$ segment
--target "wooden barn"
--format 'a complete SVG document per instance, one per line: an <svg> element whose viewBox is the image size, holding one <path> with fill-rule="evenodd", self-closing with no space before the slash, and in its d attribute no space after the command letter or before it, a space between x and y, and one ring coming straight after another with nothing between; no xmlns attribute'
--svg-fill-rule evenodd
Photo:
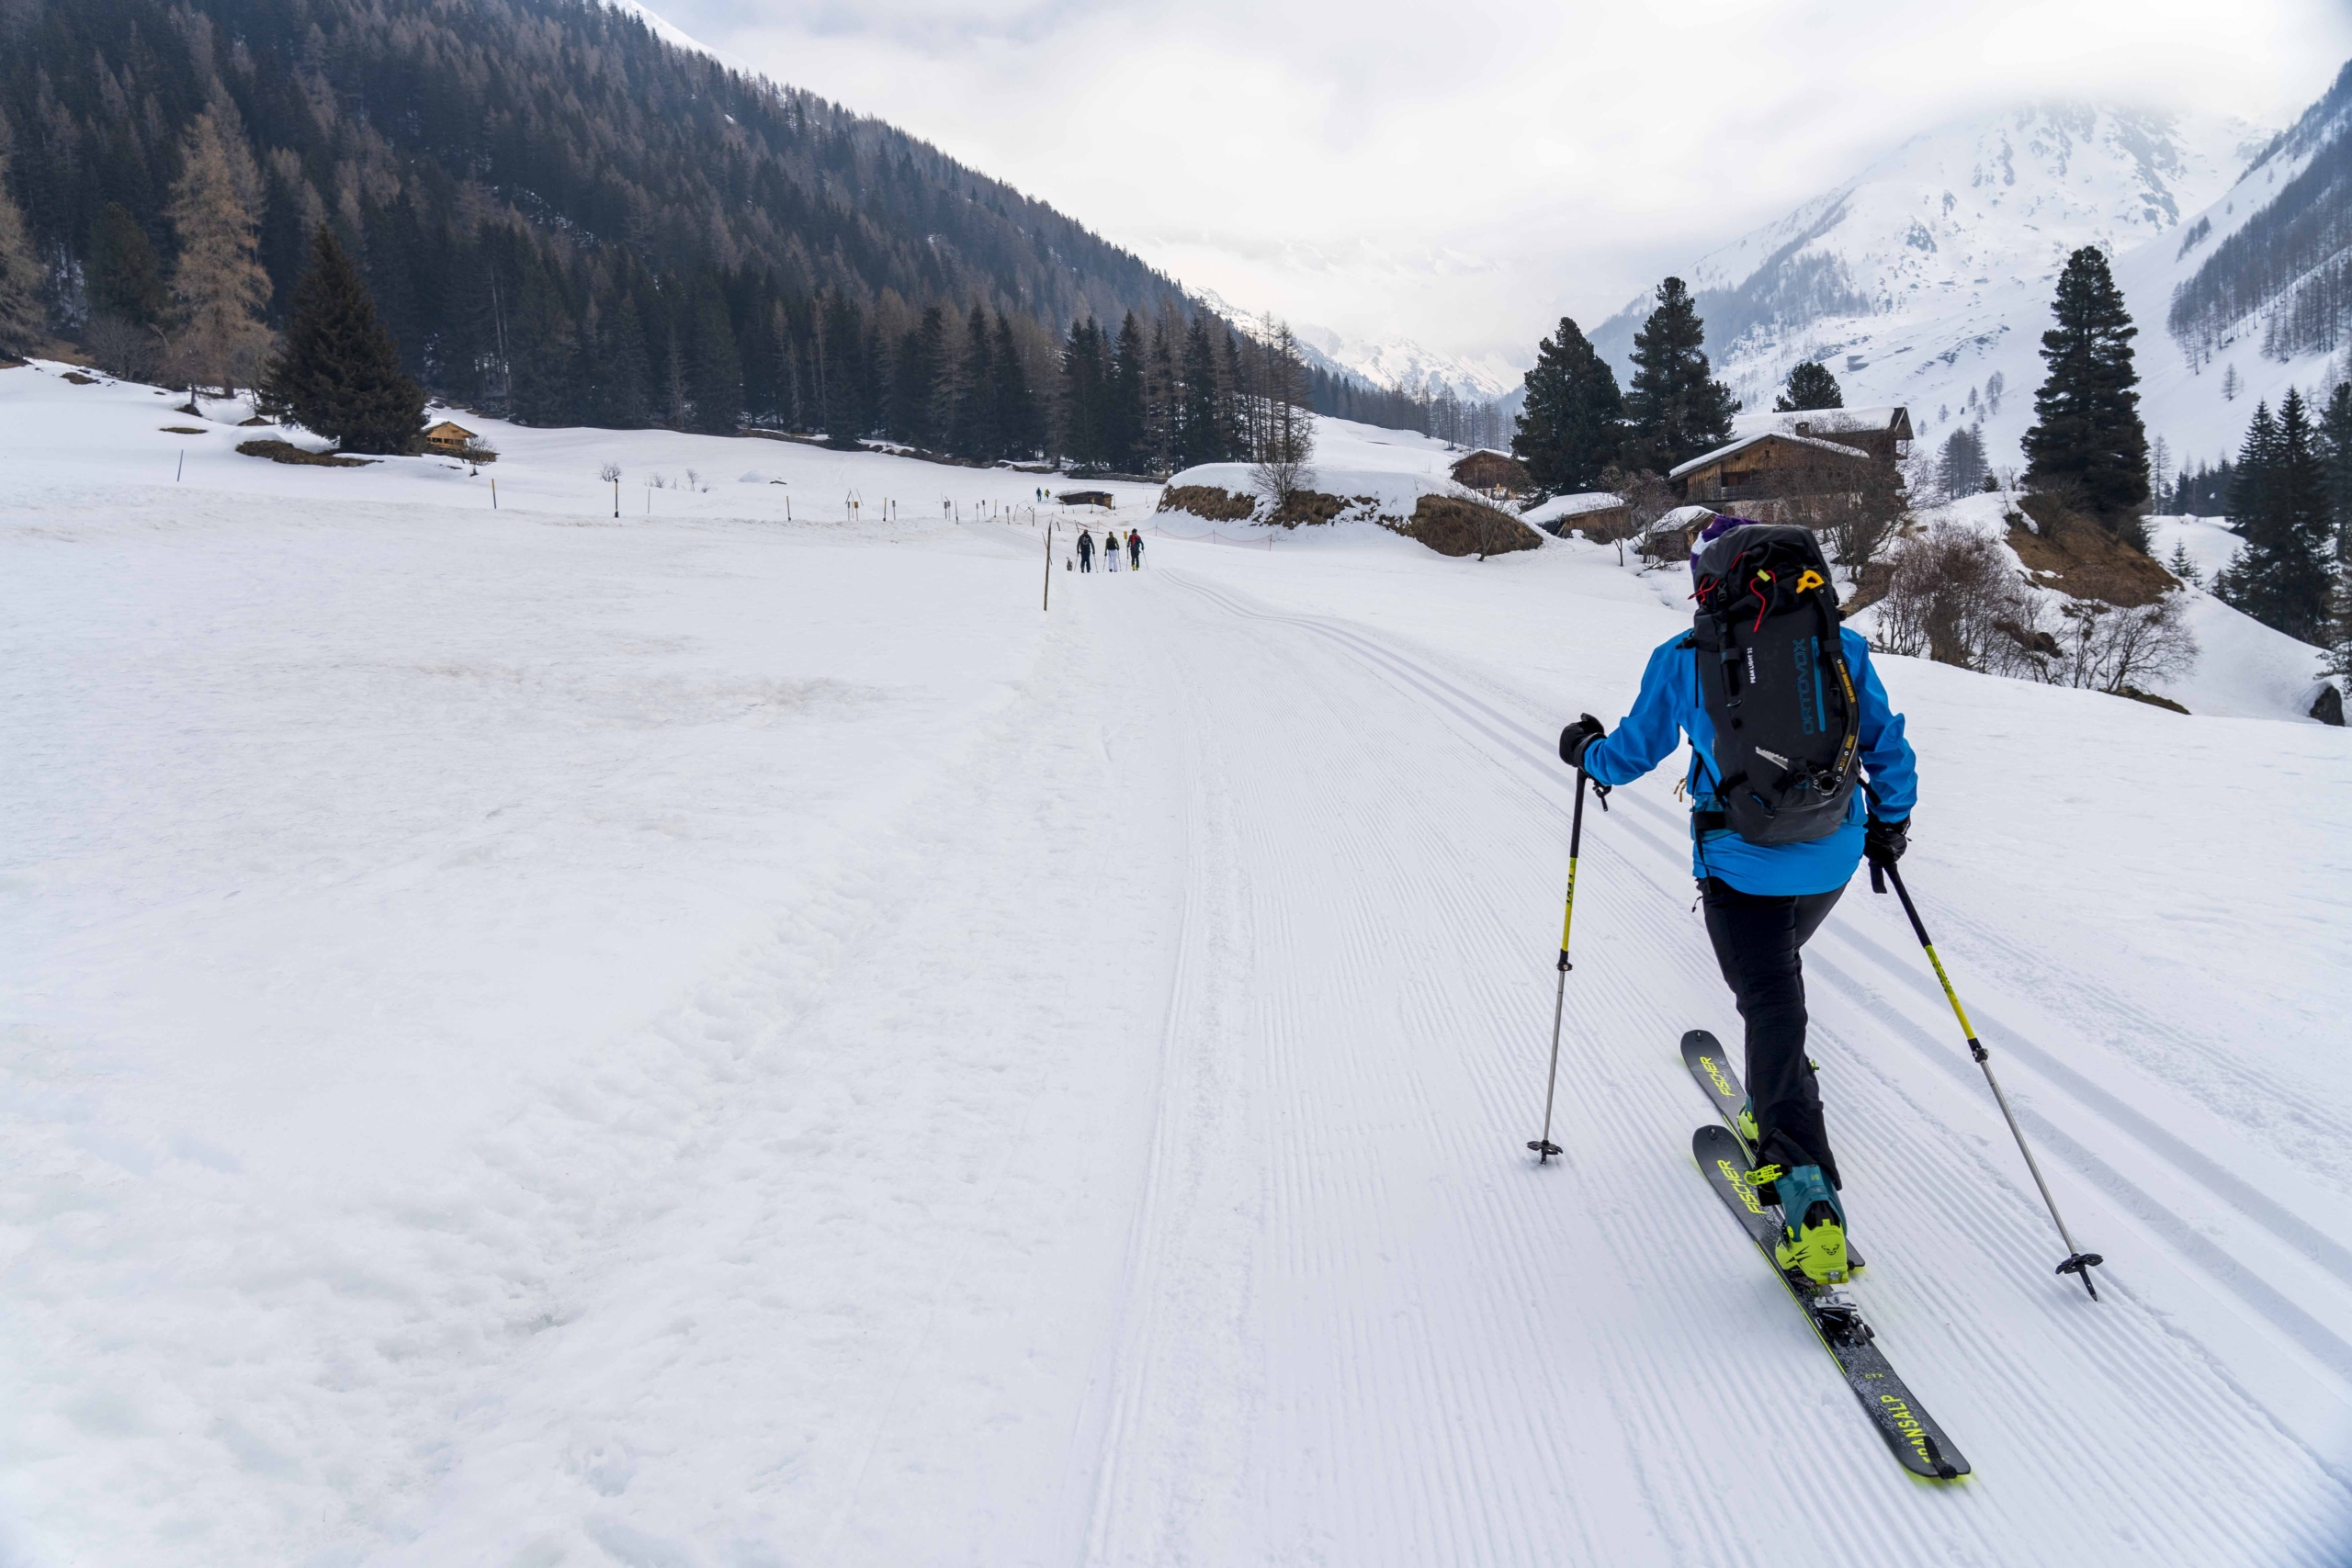
<svg viewBox="0 0 2352 1568"><path fill-rule="evenodd" d="M1059 492L1056 498L1064 506L1083 505L1112 509L1115 508L1115 500L1111 492L1092 490L1081 490Z"/></svg>
<svg viewBox="0 0 2352 1568"><path fill-rule="evenodd" d="M1523 464L1510 454L1492 448L1480 448L1453 462L1449 471L1454 481L1482 494L1498 499L1525 493L1533 488L1532 478Z"/></svg>
<svg viewBox="0 0 2352 1568"><path fill-rule="evenodd" d="M445 420L427 428L423 434L423 439L428 450L449 455L461 455L477 437L477 434L451 421Z"/></svg>

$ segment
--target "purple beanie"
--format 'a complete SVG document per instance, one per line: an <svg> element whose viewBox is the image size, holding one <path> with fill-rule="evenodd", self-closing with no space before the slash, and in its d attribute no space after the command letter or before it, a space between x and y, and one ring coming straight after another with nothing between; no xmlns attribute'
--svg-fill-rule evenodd
<svg viewBox="0 0 2352 1568"><path fill-rule="evenodd" d="M1736 527L1757 525L1756 520L1725 514L1717 514L1695 537L1691 546L1690 558L1692 570L1695 577L1698 560L1707 546L1724 534Z"/></svg>

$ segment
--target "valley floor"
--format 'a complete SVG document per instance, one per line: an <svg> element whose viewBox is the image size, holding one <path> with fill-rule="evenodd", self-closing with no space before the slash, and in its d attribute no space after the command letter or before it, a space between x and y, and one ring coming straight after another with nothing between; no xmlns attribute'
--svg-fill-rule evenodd
<svg viewBox="0 0 2352 1568"><path fill-rule="evenodd" d="M1897 911L1859 880L1806 956L1815 1038L1869 1274L1856 1288L1891 1354L1977 1468L1952 1488L1907 1480L1688 1156L1706 1107L1674 1053L1685 1027L1737 1032L1691 903L1681 807L1660 773L1589 812L1562 1060L1561 1164L1536 1169L1569 791L1552 743L1562 717L1623 713L1649 648L1677 631L1679 587L1579 544L1458 563L1372 529L1283 536L1270 551L1154 536L1141 574L1050 573L1028 521L789 524L718 497L668 518L401 492L408 477L213 466L203 486L107 475L61 457L0 503L0 818L13 824L0 864L0 1562L10 1564L1593 1563L2345 1563L2352 1530L2352 1163L2334 1089L2352 985L2352 739L2308 723L2199 716L1886 660L1924 762L1912 882L2081 1238L2108 1256L2099 1304L2049 1272L2061 1250ZM514 491L552 484L517 450Z"/></svg>

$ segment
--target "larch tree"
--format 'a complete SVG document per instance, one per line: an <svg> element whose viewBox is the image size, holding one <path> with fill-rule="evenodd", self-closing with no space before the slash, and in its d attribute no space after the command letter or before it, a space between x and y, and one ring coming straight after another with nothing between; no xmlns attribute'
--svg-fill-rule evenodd
<svg viewBox="0 0 2352 1568"><path fill-rule="evenodd" d="M1591 345L1574 321L1564 316L1554 334L1540 343L1535 366L1525 374L1525 400L1511 439L1511 450L1527 468L1532 480L1547 494L1574 493L1600 489L1601 471L1616 461L1623 435L1623 401L1613 370Z"/></svg>
<svg viewBox="0 0 2352 1568"><path fill-rule="evenodd" d="M1669 276L1657 288L1655 308L1634 338L1634 370L1626 404L1632 434L1626 447L1626 466L1664 472L1727 441L1737 402L1724 384L1713 378L1704 345L1704 326L1683 279Z"/></svg>
<svg viewBox="0 0 2352 1568"><path fill-rule="evenodd" d="M41 300L41 273L20 211L8 190L8 162L5 151L0 151L0 358L31 353L44 334L45 314Z"/></svg>
<svg viewBox="0 0 2352 1568"><path fill-rule="evenodd" d="M2036 422L2024 436L2028 483L2036 488L2066 491L2119 537L2143 546L2144 531L2137 522L2137 511L2149 498L2147 436L2139 411L2132 341L2137 334L2104 254L2094 245L2074 251L2060 278L2053 305L2056 325L2043 335L2041 354L2049 370L2035 400Z"/></svg>
<svg viewBox="0 0 2352 1568"><path fill-rule="evenodd" d="M295 288L283 349L268 362L261 381L264 400L287 411L301 426L335 440L346 452L400 454L410 451L421 427L426 395L401 368L399 347L379 320L363 278L325 223L314 231L310 265Z"/></svg>
<svg viewBox="0 0 2352 1568"><path fill-rule="evenodd" d="M257 256L257 173L241 135L225 130L211 110L198 114L184 147L182 173L174 186L169 216L180 250L170 289L178 318L180 349L192 378L218 386L227 397L259 361L269 341L263 317L272 289Z"/></svg>
<svg viewBox="0 0 2352 1568"><path fill-rule="evenodd" d="M1775 412L1787 412L1843 408L1842 389L1829 370L1818 361L1808 360L1796 365L1787 377L1781 395L1776 400Z"/></svg>

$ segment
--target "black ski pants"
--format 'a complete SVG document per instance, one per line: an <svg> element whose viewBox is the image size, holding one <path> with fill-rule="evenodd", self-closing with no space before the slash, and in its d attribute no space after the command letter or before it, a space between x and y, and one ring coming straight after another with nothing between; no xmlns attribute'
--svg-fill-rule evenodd
<svg viewBox="0 0 2352 1568"><path fill-rule="evenodd" d="M1817 1163L1833 1186L1841 1186L1826 1130L1816 1078L1806 1052L1807 1018L1799 951L1841 897L1844 888L1804 896L1755 895L1743 892L1713 876L1702 885L1706 927L1723 975L1746 1025L1746 1081L1758 1127L1760 1161L1792 1167Z"/></svg>

